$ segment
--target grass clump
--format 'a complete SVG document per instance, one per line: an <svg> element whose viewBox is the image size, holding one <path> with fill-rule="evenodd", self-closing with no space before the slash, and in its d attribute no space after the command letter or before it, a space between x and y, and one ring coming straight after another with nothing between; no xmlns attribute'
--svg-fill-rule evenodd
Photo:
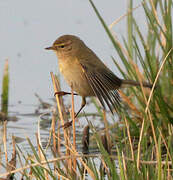
<svg viewBox="0 0 173 180"><path fill-rule="evenodd" d="M161 0L149 1L143 1L139 7L143 8L145 15L145 23L140 24L136 21L133 10L133 1L129 0L129 4L127 14L127 38L123 37L121 42L113 30L108 28L92 1L90 0L90 2L113 44L115 49L123 64L123 67L120 67L116 60L112 57L115 64L125 79L133 79L140 82L147 81L153 84L153 87L151 91L143 88L142 86L138 88L133 88L128 89L124 92L119 91L124 101L129 106L124 106L123 112L121 116L122 122L124 126L119 127L119 121L117 124L119 134L114 135L112 130L112 136L118 140L118 148L117 152L123 152L125 156L130 155L134 161L133 162L127 162L122 169L123 159L124 155L118 154L121 158L119 159L120 171L125 171L119 175L124 179L124 172L129 179L153 179L166 177L167 178L173 174L169 170L169 163L172 164L172 148L169 146L173 131L172 132L173 114L173 75L172 77L173 69L173 52L172 21L172 10L173 4L171 0L165 1ZM143 33L144 26L147 33Z"/></svg>

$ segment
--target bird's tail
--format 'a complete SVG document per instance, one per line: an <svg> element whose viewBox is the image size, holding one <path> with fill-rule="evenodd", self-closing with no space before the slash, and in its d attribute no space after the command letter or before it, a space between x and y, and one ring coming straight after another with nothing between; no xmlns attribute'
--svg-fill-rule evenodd
<svg viewBox="0 0 173 180"><path fill-rule="evenodd" d="M122 80L122 84L121 87L134 86L140 86L140 83L136 81L132 80ZM143 87L150 88L152 88L153 85L149 83L145 82L142 82Z"/></svg>

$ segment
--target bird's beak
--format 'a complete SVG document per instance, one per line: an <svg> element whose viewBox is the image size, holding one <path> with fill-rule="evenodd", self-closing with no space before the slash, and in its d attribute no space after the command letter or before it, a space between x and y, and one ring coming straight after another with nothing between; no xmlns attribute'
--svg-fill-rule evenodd
<svg viewBox="0 0 173 180"><path fill-rule="evenodd" d="M55 47L51 46L51 47L44 48L47 50L56 50Z"/></svg>

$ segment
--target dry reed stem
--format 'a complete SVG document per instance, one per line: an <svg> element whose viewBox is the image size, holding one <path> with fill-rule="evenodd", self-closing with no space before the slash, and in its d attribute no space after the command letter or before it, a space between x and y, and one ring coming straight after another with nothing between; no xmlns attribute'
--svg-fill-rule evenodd
<svg viewBox="0 0 173 180"><path fill-rule="evenodd" d="M159 17L156 9L154 4L152 0L149 0L152 7L154 16L157 22L161 27L162 25L159 21ZM163 25L164 25L164 24L163 23Z"/></svg>
<svg viewBox="0 0 173 180"><path fill-rule="evenodd" d="M4 150L6 163L8 163L8 159L7 148L7 125L6 127L7 123L7 120L5 120L3 124L4 125L3 128L3 136Z"/></svg>
<svg viewBox="0 0 173 180"><path fill-rule="evenodd" d="M69 129L65 129L64 127L63 131L65 131L64 133L64 137L66 145L66 155L71 155L71 153L69 149L71 148L69 148L70 146L70 137L69 139L70 135L71 137ZM65 111L65 107L63 103L62 97L61 96L59 97L58 95L59 102L56 103L59 103L59 107L61 107L61 109L58 108L59 111L61 111L63 118L64 116L66 121L67 121L67 117ZM54 92L58 92L62 89L60 89L60 84L56 75L54 76L56 88L57 91ZM72 173L72 159L68 159L66 163L66 166L65 167L71 170ZM60 137L60 123L58 123L58 128L57 133ZM60 141L58 141L59 143L59 153L60 151ZM62 124L63 125L64 125L63 121ZM65 135L66 133L66 137ZM60 153L59 154L60 156Z"/></svg>
<svg viewBox="0 0 173 180"><path fill-rule="evenodd" d="M55 114L55 110L53 110L52 121L52 129L53 143L53 149L55 154L57 152L57 148L55 147L57 147L55 135L55 123L56 119Z"/></svg>
<svg viewBox="0 0 173 180"><path fill-rule="evenodd" d="M57 143L56 138L55 126L56 122L56 115L55 117L56 110L57 109L53 108L52 121L52 126L51 124L52 130L53 144L53 148L54 154L57 154L55 155L60 154L60 148L59 150L60 147L59 142L58 140L58 145ZM57 166L55 162L54 165L54 170L55 170ZM57 135L59 138L60 134L59 132L61 131L56 131L59 133ZM57 150L57 145L59 146L58 147L58 148ZM59 175L58 178L59 179L60 179Z"/></svg>
<svg viewBox="0 0 173 180"><path fill-rule="evenodd" d="M12 136L12 140L13 152L13 156L17 155L16 154L16 150L15 146L16 142L15 143L15 138L16 137Z"/></svg>
<svg viewBox="0 0 173 180"><path fill-rule="evenodd" d="M65 106L63 102L62 96L58 96L59 98L59 103L60 105L63 118L65 121L68 121L68 118L65 110ZM54 78L55 76L55 81L56 89L59 91L61 91L60 84L57 76L55 74ZM67 139L69 142L69 137L70 137L68 128L66 129L64 127L63 132L65 129L67 133ZM58 125L60 128L60 123L58 123ZM64 125L63 123L62 125ZM59 127L58 129L59 131Z"/></svg>
<svg viewBox="0 0 173 180"><path fill-rule="evenodd" d="M38 120L38 127L37 131L38 131L36 134L37 139L38 137L37 141L39 142L37 142L40 146L41 148L42 146L41 140L40 129L40 120L42 115L41 114Z"/></svg>
<svg viewBox="0 0 173 180"><path fill-rule="evenodd" d="M13 151L11 160L8 162L6 168L7 172L11 172L11 171L16 169L16 154L15 143L15 139L13 135L12 137L12 141ZM13 174L11 173L5 178L8 180L13 178Z"/></svg>
<svg viewBox="0 0 173 180"><path fill-rule="evenodd" d="M66 110L64 109L66 109L64 104L62 96L60 96L59 99L62 112L63 116L66 122L67 121L67 117L68 119L66 112ZM58 91L61 91L61 88L60 83L58 79L58 76L54 75L55 79L55 83Z"/></svg>
<svg viewBox="0 0 173 180"><path fill-rule="evenodd" d="M60 98L56 93L56 98L58 110L60 118L61 124L64 125L65 124L62 111L60 102ZM57 86L56 80L57 80L51 71L51 76L54 89L54 92L58 92L59 90ZM69 144L68 139L69 141L67 129L63 129L64 135L65 144L68 145ZM71 163L67 161L67 166L71 164ZM66 152L67 156L69 153L68 149ZM58 129L59 131L61 130L59 129Z"/></svg>
<svg viewBox="0 0 173 180"><path fill-rule="evenodd" d="M148 171L150 170L147 170L147 180L149 180L149 172Z"/></svg>
<svg viewBox="0 0 173 180"><path fill-rule="evenodd" d="M65 124L63 116L61 109L60 100L59 101L59 97L56 93L55 98L56 96L57 105L59 113L60 119L63 126ZM55 77L51 71L51 76L54 89L54 92L58 92L60 90L58 89L57 88L55 80ZM64 136L65 140L67 136L67 133L65 129L64 131Z"/></svg>
<svg viewBox="0 0 173 180"><path fill-rule="evenodd" d="M72 101L71 100L72 106L71 114L72 120L73 135L73 148L76 152L76 134L75 123L75 119L74 104L74 93L72 85L71 88L71 93L72 97L71 95ZM73 169L77 170L76 169L76 160L74 157L73 161L72 165L73 163Z"/></svg>
<svg viewBox="0 0 173 180"><path fill-rule="evenodd" d="M58 139L57 144L57 152L58 156L61 156L60 147L61 149L61 141L60 136L60 132L59 128L60 130L60 125L62 124L58 123L57 124L58 128L57 126L57 135ZM65 118L66 119L67 119L66 115L65 108L62 98L63 97L59 97L59 101L61 106L61 109ZM55 79L57 90L61 91L61 89L60 84L56 75L55 74ZM56 111L56 107L54 107L53 113L57 112ZM56 134L55 137L53 138L56 138Z"/></svg>
<svg viewBox="0 0 173 180"><path fill-rule="evenodd" d="M159 76L164 65L167 59L167 58L173 49L173 48L171 48L165 57L161 65L154 81L153 86L150 93L149 98L148 98L145 110L145 113L147 113L149 108L149 105L151 100L152 94L153 96L154 89L158 80ZM144 125L145 119L143 118L142 128L141 129L139 141L138 146L137 164L137 167L139 171L140 161L140 149L142 138L144 127ZM158 156L158 150L156 137L154 129L154 126L151 118L150 111L149 113L149 117L151 125L152 130L155 143L156 147L157 154Z"/></svg>
<svg viewBox="0 0 173 180"><path fill-rule="evenodd" d="M56 139L56 135L57 133L58 140L57 143L57 153L60 157L61 155L61 150L60 152L61 144L60 131L60 130L58 130L59 129L60 129L60 125L61 124L57 123L58 124L57 132L56 134L55 135L54 139L55 137Z"/></svg>
<svg viewBox="0 0 173 180"><path fill-rule="evenodd" d="M124 175L126 180L127 180L127 170L125 160L124 153L122 151L122 158L124 171Z"/></svg>

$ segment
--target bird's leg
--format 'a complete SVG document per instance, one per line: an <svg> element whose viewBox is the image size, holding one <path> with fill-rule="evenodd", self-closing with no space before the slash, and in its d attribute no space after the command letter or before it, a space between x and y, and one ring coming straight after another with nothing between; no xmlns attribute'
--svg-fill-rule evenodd
<svg viewBox="0 0 173 180"><path fill-rule="evenodd" d="M86 101L85 97L82 97L82 101L81 106L79 110L75 115L75 119L84 107L86 105ZM66 123L62 126L60 127L66 128L70 127L72 125L72 121L70 121Z"/></svg>
<svg viewBox="0 0 173 180"><path fill-rule="evenodd" d="M71 95L71 93L62 91L57 91L59 92L55 92L54 95L54 96L58 95L58 96ZM74 93L74 95L79 95L75 93Z"/></svg>
<svg viewBox="0 0 173 180"><path fill-rule="evenodd" d="M81 106L79 110L75 115L75 119L81 111L85 106L86 105L86 101L85 97L82 97L82 101Z"/></svg>

